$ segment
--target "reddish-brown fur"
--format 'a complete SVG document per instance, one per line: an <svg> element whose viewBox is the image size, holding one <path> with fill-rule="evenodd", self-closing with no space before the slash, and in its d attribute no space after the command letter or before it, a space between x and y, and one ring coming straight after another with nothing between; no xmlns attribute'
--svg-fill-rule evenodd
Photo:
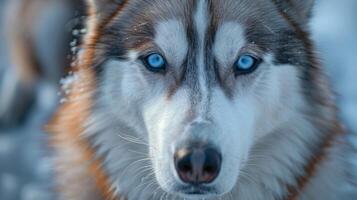
<svg viewBox="0 0 357 200"><path fill-rule="evenodd" d="M83 46L85 50L78 65L76 66L75 71L80 77L80 81L76 82L72 85L71 91L73 91L68 98L68 102L61 106L51 123L50 122L49 130L53 135L52 146L59 151L63 148L73 148L77 149L77 152L73 152L81 157L74 162L68 163L57 160L57 163L60 167L57 173L60 177L62 173L66 173L66 169L71 172L71 167L80 165L85 167L85 171L81 172L92 179L95 186L95 191L92 192L104 199L117 199L118 197L114 195L108 177L102 167L101 159L95 157L95 150L87 140L81 137L84 131L85 123L89 116L92 104L92 92L96 86L95 75L92 66L94 62L95 46L101 35L101 30L119 13L123 6L122 5L117 8L115 12L99 23L95 18L95 11L94 6L89 6L89 15L95 21L87 25L91 30L91 34L86 36ZM80 191L72 191L72 188L65 185L60 185L60 192L73 194L80 193ZM81 177L76 177L72 180L80 182Z"/></svg>
<svg viewBox="0 0 357 200"><path fill-rule="evenodd" d="M112 199L113 195L110 189L110 185L106 174L102 169L100 160L95 158L94 151L88 142L79 136L84 132L83 127L91 109L92 102L91 99L91 92L95 86L95 80L93 72L90 69L94 53L94 49L87 49L83 58L85 62L77 67L77 73L79 73L83 82L88 83L84 85L78 86L79 83L73 86L73 91L69 98L69 102L62 106L51 123L50 130L54 135L54 140L51 141L54 148L67 148L67 145L72 145L78 148L79 152L73 152L77 154L80 154L81 158L77 163L67 163L67 167L69 168L73 165L87 166L85 172L88 176L93 178L98 190L93 192L101 194L104 199ZM87 46L93 46L99 37L98 33L87 39L84 45ZM62 192L66 193L69 188L58 188ZM58 171L58 176L66 172ZM73 99L78 99L79 97L82 101L76 101ZM65 164L59 160L59 165ZM75 89L81 86L81 90ZM66 170L65 166L64 170Z"/></svg>
<svg viewBox="0 0 357 200"><path fill-rule="evenodd" d="M317 150L317 151L305 167L305 175L297 178L298 182L297 186L293 187L288 185L288 194L287 200L294 200L298 199L300 193L309 182L314 176L319 166L327 159L330 148L331 148L336 140L336 137L341 135L345 132L343 128L335 115L334 121L332 121L333 127L327 135L325 139L321 142L321 146ZM307 33L283 11L280 11L280 15L284 18L298 35L303 42L306 50L307 50L309 62L315 67L312 70L320 71L320 65L315 56L312 43ZM334 104L323 98L315 98L321 100L319 103L328 107L332 107L337 114L337 109ZM313 77L316 82L320 82L321 77L317 76L322 73L313 73L317 75ZM292 4L293 2L288 1L286 2Z"/></svg>

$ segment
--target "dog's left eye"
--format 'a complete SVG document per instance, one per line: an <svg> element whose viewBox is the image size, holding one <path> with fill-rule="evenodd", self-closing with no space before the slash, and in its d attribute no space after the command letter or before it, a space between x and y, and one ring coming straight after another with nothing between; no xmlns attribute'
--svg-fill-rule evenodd
<svg viewBox="0 0 357 200"><path fill-rule="evenodd" d="M154 53L147 56L143 59L145 65L147 69L153 72L159 72L165 70L166 66L166 62L163 56L157 53Z"/></svg>
<svg viewBox="0 0 357 200"><path fill-rule="evenodd" d="M247 74L252 72L257 68L260 63L260 59L257 58L251 55L247 54L244 54L240 56L234 65L235 72L239 75L243 74Z"/></svg>

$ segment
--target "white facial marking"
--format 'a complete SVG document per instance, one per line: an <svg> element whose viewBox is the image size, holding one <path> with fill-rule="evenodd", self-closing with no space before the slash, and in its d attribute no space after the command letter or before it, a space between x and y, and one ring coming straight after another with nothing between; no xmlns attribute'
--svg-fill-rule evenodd
<svg viewBox="0 0 357 200"><path fill-rule="evenodd" d="M254 96L250 95L242 96L233 100L228 99L221 89L215 88L212 92L211 108L210 112L215 123L215 129L219 130L210 138L219 146L222 155L223 161L220 175L217 181L221 190L226 192L230 191L236 182L242 162L247 159L248 153L253 141L253 129L257 111L256 112Z"/></svg>
<svg viewBox="0 0 357 200"><path fill-rule="evenodd" d="M185 28L181 22L177 20L171 19L171 20L160 22L155 29L156 33L155 39L155 43L164 51L166 58L172 65L177 66L181 65L187 53L188 49L188 44L186 35Z"/></svg>
<svg viewBox="0 0 357 200"><path fill-rule="evenodd" d="M216 34L215 43L213 47L213 50L217 60L222 66L228 66L232 64L237 58L239 52L241 48L245 45L246 41L244 37L244 31L243 26L235 22L226 22L219 27Z"/></svg>
<svg viewBox="0 0 357 200"><path fill-rule="evenodd" d="M189 97L185 90L182 89L177 91L170 101L166 100L165 96L158 96L145 103L145 107L143 111L143 115L149 134L149 142L153 147L149 151L150 156L153 160L154 171L158 182L164 190L170 191L169 184L168 186L167 182L177 181L178 177L174 178L175 174L175 167L171 166L173 159L174 148L172 148L176 141L177 134L182 134L176 130L180 128L181 121L183 121L189 108Z"/></svg>
<svg viewBox="0 0 357 200"><path fill-rule="evenodd" d="M194 21L198 35L199 44L198 49L198 57L197 61L198 71L198 76L201 94L202 94L202 98L200 104L199 111L199 115L197 116L203 117L201 116L205 114L204 113L208 103L208 93L209 93L207 85L205 65L204 59L205 49L205 35L208 27L208 23L207 2L204 0L199 0L196 12L194 16Z"/></svg>
<svg viewBox="0 0 357 200"><path fill-rule="evenodd" d="M295 66L289 65L273 65L273 58L270 54L264 57L264 59L266 64L262 65L261 67L269 67L264 65L270 65L269 74L264 81L264 89L258 88L255 90L259 90L259 95L257 95L257 100L261 103L257 106L261 107L261 117L258 118L257 124L260 124L256 128L256 140L262 138L268 134L274 131L275 129L283 124L289 122L287 121L294 117L292 115L296 112L297 106L301 106L303 101L301 98L299 87L299 82L297 79L299 76L298 72ZM269 116L270 120L266 120L267 116Z"/></svg>

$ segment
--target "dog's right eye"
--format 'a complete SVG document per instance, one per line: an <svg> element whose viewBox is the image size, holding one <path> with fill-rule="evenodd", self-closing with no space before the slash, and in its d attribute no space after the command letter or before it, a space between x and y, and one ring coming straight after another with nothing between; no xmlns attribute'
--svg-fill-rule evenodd
<svg viewBox="0 0 357 200"><path fill-rule="evenodd" d="M143 58L143 61L147 69L153 72L161 72L165 70L166 68L166 61L163 56L157 53L153 53Z"/></svg>
<svg viewBox="0 0 357 200"><path fill-rule="evenodd" d="M234 68L237 75L240 75L252 73L258 66L260 64L261 60L249 54L244 54L240 56L234 65Z"/></svg>

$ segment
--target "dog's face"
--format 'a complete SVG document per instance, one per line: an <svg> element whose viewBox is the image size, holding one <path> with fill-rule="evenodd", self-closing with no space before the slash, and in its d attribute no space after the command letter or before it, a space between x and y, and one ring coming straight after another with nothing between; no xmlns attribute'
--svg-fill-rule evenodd
<svg viewBox="0 0 357 200"><path fill-rule="evenodd" d="M120 13L111 16L111 21L107 22L97 46L97 58L107 60L101 66L100 90L106 105L110 106L118 122L125 123L135 129L135 137L143 138L149 145L148 150L157 183L166 192L190 198L198 197L203 198L220 196L231 191L239 179L240 171L250 157L250 151L257 142L291 119L301 100L301 85L299 77L303 75L304 70L298 67L304 66L308 56L303 44L298 35L283 16L279 14L274 3L264 0L241 0L235 1L203 0L193 1L189 0L173 1L162 0L144 1L137 0L123 3Z"/></svg>

